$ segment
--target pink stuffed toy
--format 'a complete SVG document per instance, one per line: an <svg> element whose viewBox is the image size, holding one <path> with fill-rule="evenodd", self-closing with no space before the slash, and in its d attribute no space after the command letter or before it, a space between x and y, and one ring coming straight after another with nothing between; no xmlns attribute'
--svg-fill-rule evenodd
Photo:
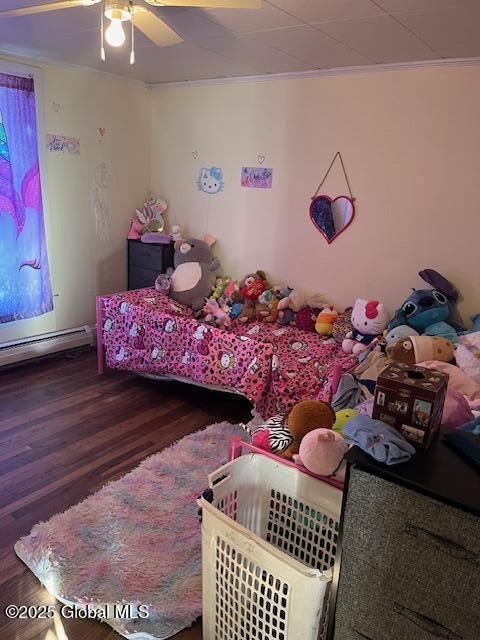
<svg viewBox="0 0 480 640"><path fill-rule="evenodd" d="M211 299L206 299L206 302L203 308L203 312L205 315L205 321L214 324L218 327L224 329L229 329L231 326L231 319L228 312L228 307L223 307L218 304L217 300Z"/></svg>
<svg viewBox="0 0 480 640"><path fill-rule="evenodd" d="M308 432L303 438L300 444L299 454L292 457L295 463L303 466L315 475L330 477L343 482L345 478L345 463L343 460L345 454L348 450L349 446L339 434L330 429L320 428Z"/></svg>
<svg viewBox="0 0 480 640"><path fill-rule="evenodd" d="M129 239L137 240L141 239L142 231L144 227L144 223L140 222L136 219L134 218L131 222L131 227L127 237Z"/></svg>
<svg viewBox="0 0 480 640"><path fill-rule="evenodd" d="M364 299L357 299L352 311L351 322L353 326L352 331L348 332L342 343L342 348L345 353L350 353L356 355L370 347L383 332L387 325L389 318L383 304L375 300L368 301Z"/></svg>
<svg viewBox="0 0 480 640"><path fill-rule="evenodd" d="M456 391L449 389L447 392L442 417L442 426L450 428L458 428L464 424L474 419L474 416L465 397Z"/></svg>

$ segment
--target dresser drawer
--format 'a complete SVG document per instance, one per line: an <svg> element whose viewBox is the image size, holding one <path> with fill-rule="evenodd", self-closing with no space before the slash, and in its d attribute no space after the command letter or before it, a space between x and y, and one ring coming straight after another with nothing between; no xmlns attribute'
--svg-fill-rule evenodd
<svg viewBox="0 0 480 640"><path fill-rule="evenodd" d="M135 266L130 266L128 273L128 289L130 290L154 286L155 281L158 276L161 272L156 270L142 268Z"/></svg>
<svg viewBox="0 0 480 640"><path fill-rule="evenodd" d="M165 262L164 255L169 248L169 245L165 245L144 243L140 241L129 241L129 264L135 266L148 269L157 270L157 275L165 270L164 263Z"/></svg>
<svg viewBox="0 0 480 640"><path fill-rule="evenodd" d="M345 512L342 545L343 550L336 611L335 640L430 640L439 638L449 640L478 640L480 624L480 598L479 594L480 574L480 522L478 518L412 491L354 468L351 473Z"/></svg>
<svg viewBox="0 0 480 640"><path fill-rule="evenodd" d="M478 628L465 629L465 623L451 625L455 628L447 626L433 616L420 605L415 608L409 608L395 603L391 606L378 611L377 616L383 618L379 621L365 620L360 617L335 630L335 640L478 640ZM383 602L379 601L377 605L382 606ZM443 613L444 617L449 614Z"/></svg>
<svg viewBox="0 0 480 640"><path fill-rule="evenodd" d="M436 503L430 505L424 504L424 510L419 510L422 502L412 505L412 509L400 526L395 541L399 554L404 560L404 570L400 572L397 587L403 602L413 604L409 596L413 593L422 601L428 601L441 612L442 608L452 607L462 612L465 618L476 622L480 639L480 552L478 548L480 536L480 523L478 519L456 510ZM470 612L475 612L473 620ZM415 586L412 590L412 582Z"/></svg>

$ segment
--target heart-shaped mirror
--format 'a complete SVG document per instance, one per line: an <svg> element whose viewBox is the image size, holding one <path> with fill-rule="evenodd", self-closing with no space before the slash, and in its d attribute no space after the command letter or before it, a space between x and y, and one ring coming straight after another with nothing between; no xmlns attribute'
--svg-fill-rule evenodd
<svg viewBox="0 0 480 640"><path fill-rule="evenodd" d="M335 198L331 198L326 195L320 195L313 198L310 207L310 218L317 229L322 233L329 244L350 225L354 217L355 210L353 200L346 196L339 196Z"/></svg>

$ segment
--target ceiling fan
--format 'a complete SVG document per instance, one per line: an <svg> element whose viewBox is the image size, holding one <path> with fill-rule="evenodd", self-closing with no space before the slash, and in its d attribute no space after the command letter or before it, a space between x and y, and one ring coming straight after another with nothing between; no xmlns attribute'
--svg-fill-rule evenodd
<svg viewBox="0 0 480 640"><path fill-rule="evenodd" d="M101 4L101 59L105 62L104 38L110 46L118 47L125 43L125 35L122 23L131 23L131 45L130 64L134 64L134 27L138 29L155 44L162 47L182 43L182 38L158 16L149 9L148 5L156 7L172 7L257 9L261 7L263 0L60 0L37 5L14 9L0 10L0 19L31 15L78 7L89 7ZM104 18L111 22L104 31Z"/></svg>

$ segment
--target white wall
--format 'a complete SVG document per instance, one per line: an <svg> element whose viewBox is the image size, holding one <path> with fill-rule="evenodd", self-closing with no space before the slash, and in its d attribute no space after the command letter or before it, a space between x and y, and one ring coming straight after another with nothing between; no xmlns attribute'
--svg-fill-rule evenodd
<svg viewBox="0 0 480 640"><path fill-rule="evenodd" d="M81 156L46 153L46 173L43 182L48 207L46 213L48 251L54 294L54 308L52 312L36 318L0 325L0 342L8 340L95 322L95 298L97 294L126 289L126 237L132 212L143 202L149 186L150 145L150 91L142 84L87 70L44 64L42 68L44 95L45 128L47 132L79 137ZM110 176L109 199L111 226L108 242L97 239L92 196L95 167L105 162ZM105 127L106 131L102 139L98 127Z"/></svg>
<svg viewBox="0 0 480 640"><path fill-rule="evenodd" d="M381 298L393 311L413 287L422 287L416 272L425 267L435 268L451 279L465 296L459 307L464 317L480 309L479 247L480 229L480 117L480 65L379 72L218 85L178 86L153 90L152 185L170 201L169 220L183 224L187 232L194 235L209 231L219 238L217 250L227 273L237 277L255 268L264 268L274 281L323 292L341 307L350 303L358 296ZM313 226L307 213L311 197L336 150L342 151L356 200L357 216L350 228L329 247ZM257 165L258 153L267 156L264 165L274 169L272 191L240 188L240 167ZM196 190L195 182L199 167L214 165L224 169L225 191L212 197ZM346 192L338 168L326 187L331 196Z"/></svg>

